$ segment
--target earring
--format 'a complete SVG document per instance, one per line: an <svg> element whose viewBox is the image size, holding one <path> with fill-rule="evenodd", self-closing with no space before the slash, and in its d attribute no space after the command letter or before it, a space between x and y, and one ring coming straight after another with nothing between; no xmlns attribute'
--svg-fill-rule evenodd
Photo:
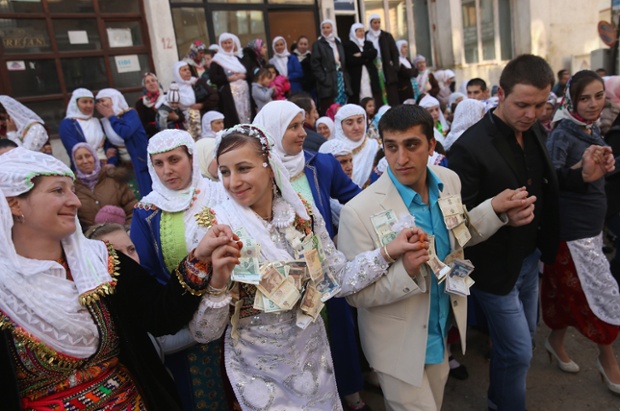
<svg viewBox="0 0 620 411"><path fill-rule="evenodd" d="M263 162L262 165L265 169L266 168L268 167L268 163L267 162Z"/></svg>
<svg viewBox="0 0 620 411"><path fill-rule="evenodd" d="M20 214L22 215L16 217L16 219L19 223L23 224L25 222L25 218L23 214Z"/></svg>

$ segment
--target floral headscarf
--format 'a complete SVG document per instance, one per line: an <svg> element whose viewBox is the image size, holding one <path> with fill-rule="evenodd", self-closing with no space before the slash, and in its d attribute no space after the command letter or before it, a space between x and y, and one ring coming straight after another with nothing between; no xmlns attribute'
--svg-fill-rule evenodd
<svg viewBox="0 0 620 411"><path fill-rule="evenodd" d="M156 74L149 72L145 72L142 79L143 92L144 94L142 99L143 103L146 107L153 107L158 108L163 101L163 89L157 78ZM147 91L145 84L147 77L153 77L158 83L158 89L155 93Z"/></svg>
<svg viewBox="0 0 620 411"><path fill-rule="evenodd" d="M80 148L84 148L88 150L93 157L94 161L94 167L93 171L89 173L85 173L76 166L76 176L78 180L88 187L92 191L97 183L101 172L101 163L98 158L96 151L87 143L78 143L73 146L71 156L73 164L76 164L76 158L75 160L76 153Z"/></svg>
<svg viewBox="0 0 620 411"><path fill-rule="evenodd" d="M203 66L205 62L204 57L200 59L198 57L199 52L203 50L203 52L207 50L207 46L202 42L196 39L190 46L190 48L185 58L190 59L199 67Z"/></svg>

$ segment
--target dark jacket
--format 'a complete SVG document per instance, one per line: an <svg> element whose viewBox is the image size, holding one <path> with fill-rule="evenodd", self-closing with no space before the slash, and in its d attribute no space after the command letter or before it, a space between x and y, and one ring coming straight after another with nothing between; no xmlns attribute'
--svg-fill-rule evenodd
<svg viewBox="0 0 620 411"><path fill-rule="evenodd" d="M343 74L346 92L349 96L351 93L350 79L346 70L346 58L344 49L341 42L336 39L336 42L340 58L340 68L337 67L332 48L324 38L321 37L313 44L311 60L312 71L316 79L317 93L319 99L334 97L338 96L338 88L337 71L341 70Z"/></svg>
<svg viewBox="0 0 620 411"><path fill-rule="evenodd" d="M240 122L231 90L229 81L224 68L215 62L212 62L210 68L210 76L211 82L217 86L219 95L219 110L225 117L224 121L226 129L232 127Z"/></svg>
<svg viewBox="0 0 620 411"><path fill-rule="evenodd" d="M118 280L115 292L101 299L109 310L117 330L120 348L119 360L130 372L148 409L155 411L172 411L181 410L180 400L172 380L157 354L147 334L148 331L155 336L174 334L190 321L202 298L190 294L180 285L176 276L172 276L166 286L160 284L148 275L141 266L122 253L117 253L120 264ZM17 411L22 410L16 381L14 361L11 357L10 344L14 343L9 329L0 332L0 396L2 400L2 410Z"/></svg>
<svg viewBox="0 0 620 411"><path fill-rule="evenodd" d="M243 50L243 57L241 58L241 62L246 69L246 79L249 85L254 82L255 72L264 67L266 63L262 57L258 57L253 49L249 47L245 47Z"/></svg>
<svg viewBox="0 0 620 411"><path fill-rule="evenodd" d="M306 125L304 125L304 129L307 134L303 144L303 149L314 152L318 152L321 145L327 141L324 137L314 130L310 128Z"/></svg>
<svg viewBox="0 0 620 411"><path fill-rule="evenodd" d="M335 234L335 230L333 226L330 203L330 198L334 198L344 204L361 192L361 190L344 172L340 164L335 157L329 154L304 152L306 162L305 169L305 174L308 180L312 193L315 204L325 221L326 227L332 239Z"/></svg>
<svg viewBox="0 0 620 411"><path fill-rule="evenodd" d="M157 110L154 106L150 107L145 106L142 97L136 103L134 107L139 116L148 138L149 138L156 134L159 130L156 120Z"/></svg>
<svg viewBox="0 0 620 411"><path fill-rule="evenodd" d="M359 96L361 88L362 71L362 67L366 67L369 75L371 88L373 95L380 94L381 90L378 73L374 61L378 53L371 42L364 41L363 51L360 52L358 45L350 41L343 44L346 55L347 68L351 81L352 94L349 103L358 104L360 100ZM354 55L361 52L361 56Z"/></svg>
<svg viewBox="0 0 620 411"><path fill-rule="evenodd" d="M217 110L219 107L219 94L216 86L212 82L210 76L210 69L205 67L205 70L199 78L193 87L196 98L196 103L202 104L202 108L200 109L201 117L207 112L213 110Z"/></svg>
<svg viewBox="0 0 620 411"><path fill-rule="evenodd" d="M302 83L302 87L303 91L310 94L314 91L315 87L315 80L312 68L311 62L312 58L311 57L311 53L305 57L303 61L299 61L302 68L303 74ZM297 54L293 53L299 58Z"/></svg>
<svg viewBox="0 0 620 411"><path fill-rule="evenodd" d="M496 118L490 110L480 121L466 131L454 144L448 154L448 167L458 173L462 183L462 201L470 209L508 188L513 189L527 185L518 174L513 152L506 137L500 133ZM486 241L465 249L465 257L470 259L475 267L473 277L476 282L475 286L483 291L499 295L506 295L513 288L519 275L523 259L533 251L524 245L532 243L531 233L533 228L528 225L520 227L504 226ZM536 123L531 129L535 135L536 146L544 160L544 178L542 184L542 199L536 200L542 202L542 209L537 208L534 213L539 213L536 244L542 253L541 261L551 264L555 259L559 242L558 196L559 192L558 177L566 183L577 182L581 179L581 170L561 175L556 173L545 147L546 136L540 124Z"/></svg>
<svg viewBox="0 0 620 411"><path fill-rule="evenodd" d="M396 84L398 81L398 74L400 53L397 48L393 36L388 32L382 30L378 40L385 79L386 84ZM368 34L367 30L366 34Z"/></svg>
<svg viewBox="0 0 620 411"><path fill-rule="evenodd" d="M418 70L411 62L411 68L407 68L407 67L401 64L398 71L398 89L399 99L401 103L408 99L414 98L414 92L411 81L416 81L415 78L418 74Z"/></svg>

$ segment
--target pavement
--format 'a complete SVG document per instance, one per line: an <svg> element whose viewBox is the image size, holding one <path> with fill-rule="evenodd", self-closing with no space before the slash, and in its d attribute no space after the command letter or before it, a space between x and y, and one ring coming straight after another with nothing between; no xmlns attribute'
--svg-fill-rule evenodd
<svg viewBox="0 0 620 411"><path fill-rule="evenodd" d="M541 321L535 336L536 346L527 380L527 411L620 411L620 396L612 394L601 381L601 377L595 367L598 351L595 344L588 340L573 328L569 328L566 338L566 348L572 359L582 368L578 374L569 374L561 372L554 360L551 364L544 346L544 340L550 331ZM454 347L453 352L456 359L467 367L470 376L467 380L461 381L449 378L445 389L443 411L487 411L486 392L489 380L488 373L488 360L484 357L488 350L486 336L478 331L469 329L467 340L468 348L466 356L460 355L460 348ZM361 396L374 411L385 411L383 397L375 392L364 391ZM616 354L620 353L620 338L613 344Z"/></svg>

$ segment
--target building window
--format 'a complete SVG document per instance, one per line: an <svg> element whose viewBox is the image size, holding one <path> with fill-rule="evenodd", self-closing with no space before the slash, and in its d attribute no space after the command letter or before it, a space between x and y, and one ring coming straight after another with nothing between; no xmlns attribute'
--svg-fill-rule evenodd
<svg viewBox="0 0 620 411"><path fill-rule="evenodd" d="M486 61L509 60L512 56L511 18L509 0L461 0L461 4L465 63L473 64Z"/></svg>
<svg viewBox="0 0 620 411"><path fill-rule="evenodd" d="M30 107L44 119L52 135L57 134L57 126L62 119L71 94L77 88L84 87L94 92L107 87L116 88L124 94L129 104L133 105L142 89L141 84L142 73L153 70L151 53L142 0L34 0L22 1L0 0L0 94L10 95Z"/></svg>
<svg viewBox="0 0 620 411"><path fill-rule="evenodd" d="M260 38L267 41L268 48L271 54L270 39L280 34L286 37L290 46L297 36L302 34L308 36L312 42L316 36L316 27L318 23L318 12L316 0L170 0L171 8L174 24L178 53L181 58L187 53L192 42L198 40L206 44L216 43L220 34L227 31L238 36L243 48L253 39Z"/></svg>

